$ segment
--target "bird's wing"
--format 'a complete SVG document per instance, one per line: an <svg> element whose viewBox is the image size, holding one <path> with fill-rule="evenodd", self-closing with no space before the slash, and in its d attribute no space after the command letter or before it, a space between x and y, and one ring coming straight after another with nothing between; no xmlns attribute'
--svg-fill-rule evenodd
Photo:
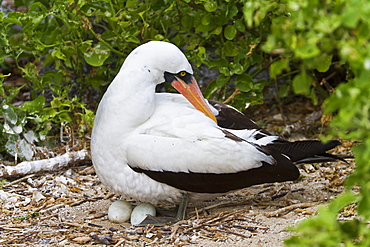
<svg viewBox="0 0 370 247"><path fill-rule="evenodd" d="M278 162L293 171L293 176L297 178L297 171L290 161L275 150L271 150L265 146L278 137L270 137L263 141L255 139L255 130L240 130L241 138L226 129L221 128L213 121L197 110L180 95L174 94L157 94L155 110L150 118L127 137L121 145L121 149L127 159L128 164L133 170L144 173L156 180L178 188L201 192L205 190L213 192L223 192L248 186L254 184L290 178L292 173L285 176L276 172ZM272 174L253 174L262 167L258 173L270 172ZM253 179L248 177L252 170Z"/></svg>
<svg viewBox="0 0 370 247"><path fill-rule="evenodd" d="M182 100L182 96L175 94L159 94L156 100L156 105L155 110L150 119L140 126L127 138L123 144L123 148L127 153L128 162L131 166L136 167L159 171L163 170L177 172L224 173L229 173L241 171L259 167L265 162L272 164L275 162L271 155L262 151L258 146L246 140L237 137L223 129L218 127L215 122L204 116L204 114L192 107L186 100Z"/></svg>

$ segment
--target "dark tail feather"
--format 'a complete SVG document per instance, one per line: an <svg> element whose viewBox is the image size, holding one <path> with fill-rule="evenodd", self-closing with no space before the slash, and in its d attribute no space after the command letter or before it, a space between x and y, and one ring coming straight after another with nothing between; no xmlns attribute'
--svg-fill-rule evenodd
<svg viewBox="0 0 370 247"><path fill-rule="evenodd" d="M325 152L336 147L341 144L339 141L335 140L330 141L326 143L322 143L321 141L315 140L309 140L290 142L283 140L278 140L276 143L272 144L272 148L276 149L289 157L293 163L298 164L307 163L324 162L328 162L338 160L346 161L343 159L349 157L342 157L333 155Z"/></svg>
<svg viewBox="0 0 370 247"><path fill-rule="evenodd" d="M354 156L349 156L335 155L327 153L323 153L325 154L315 155L315 156L299 160L294 162L294 164L305 164L316 163L327 162L331 162L340 160L348 164L349 163L345 160L354 158Z"/></svg>

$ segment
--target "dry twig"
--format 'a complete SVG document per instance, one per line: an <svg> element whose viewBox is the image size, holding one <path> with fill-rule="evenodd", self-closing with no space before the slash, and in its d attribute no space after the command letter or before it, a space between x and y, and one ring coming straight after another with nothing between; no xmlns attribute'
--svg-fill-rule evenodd
<svg viewBox="0 0 370 247"><path fill-rule="evenodd" d="M263 214L267 217L277 217L287 213L295 209L300 208L304 208L311 207L317 205L317 203L300 203L296 204L290 205L289 206L282 208L279 209L271 212L267 212Z"/></svg>

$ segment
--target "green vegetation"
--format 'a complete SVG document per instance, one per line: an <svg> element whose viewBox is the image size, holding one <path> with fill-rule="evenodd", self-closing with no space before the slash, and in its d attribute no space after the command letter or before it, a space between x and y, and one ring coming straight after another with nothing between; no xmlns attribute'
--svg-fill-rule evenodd
<svg viewBox="0 0 370 247"><path fill-rule="evenodd" d="M322 207L318 215L304 222L297 227L299 235L285 242L290 246L339 246L343 244L347 246L369 246L370 229L367 224L370 218L370 167L369 163L370 151L370 126L369 122L370 106L370 89L369 85L370 71L370 22L368 17L370 13L370 3L366 1L296 1L290 0L285 2L284 7L289 15L277 17L273 19L270 32L266 42L263 46L264 50L268 52L278 48L284 49L284 54L289 54L289 62L299 62L301 72L291 82L296 93L310 94L310 86L316 83L321 83L310 76L307 71L315 69L321 72L328 70L329 66L348 65L348 71L345 79L349 79L347 83L341 84L335 89L335 93L328 98L324 104L326 113L337 113L331 122L332 134L343 139L357 140L362 143L353 149L355 154L357 167L354 173L347 180L347 192L331 202L328 208ZM360 218L345 222L340 222L336 220L339 211L352 202L357 202L357 212ZM360 194L355 195L349 190L355 185L360 185ZM277 63L282 63L282 59Z"/></svg>
<svg viewBox="0 0 370 247"><path fill-rule="evenodd" d="M218 78L208 83L204 91L206 97L218 100L230 100L231 104L240 109L248 102L253 104L262 103L262 91L267 85L274 84L278 89L278 96L285 97L293 93L308 96L316 105L325 99L324 106L327 114L335 114L331 123L333 136L360 141L361 144L354 148L357 166L356 170L347 181L347 192L331 202L328 207L322 207L319 214L303 222L296 228L298 235L285 242L289 246L367 246L370 238L367 223L370 219L370 167L368 163L370 156L370 89L368 81L370 77L370 3L363 0L282 0L278 1L206 0L157 0L152 1L124 0L63 0L45 1L17 0L17 11L0 12L0 66L2 74L0 92L0 128L4 130L0 138L0 152L3 156L12 155L22 159L33 159L34 147L55 144L61 126L68 126L76 137L82 138L91 128L93 117L92 109L97 103L96 91L100 90L112 80L127 54L138 45L149 40L163 40L172 42L182 48L191 62L197 67L203 64L219 72ZM5 84L11 76L18 76L25 78L26 86L31 89L30 100L18 107L12 104L22 89ZM360 219L344 222L337 221L338 212L351 203L356 203ZM349 190L355 185L360 185L360 193L356 196ZM269 70L270 79L259 79L261 72Z"/></svg>

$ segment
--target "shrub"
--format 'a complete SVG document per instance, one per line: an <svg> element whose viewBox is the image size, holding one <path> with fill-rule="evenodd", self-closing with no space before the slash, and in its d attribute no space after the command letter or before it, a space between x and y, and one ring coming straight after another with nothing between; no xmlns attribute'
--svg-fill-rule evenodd
<svg viewBox="0 0 370 247"><path fill-rule="evenodd" d="M369 32L370 26L369 18L370 10L370 3L365 1L303 1L287 0L280 3L287 15L280 15L273 19L267 40L263 47L266 52L270 52L278 48L283 50L289 61L295 63L299 62L300 72L291 82L296 93L311 94L311 88L319 83L310 74L313 68L320 72L325 72L332 66L344 65L348 68L347 73L343 80L348 79L348 83L344 83L335 88L335 93L327 99L324 105L326 114L335 114L331 123L332 136L339 136L340 138L360 141L361 144L354 148L357 167L355 171L348 179L346 184L347 192L331 202L327 208L321 207L317 216L305 221L296 228L299 234L286 242L288 246L340 246L340 244L365 246L369 246L369 229L366 222L370 219L370 193L369 189L370 173L369 159L370 155L370 127L369 123L370 103L369 99L370 93L369 83L370 73L370 36ZM345 222L337 221L338 213L346 206L354 202L357 203L357 211L359 218ZM360 194L355 195L349 190L355 185L360 185ZM278 68L286 68L287 63L282 60L276 62ZM253 1L247 4L263 5L267 2ZM274 68L274 64L270 68L270 72Z"/></svg>

